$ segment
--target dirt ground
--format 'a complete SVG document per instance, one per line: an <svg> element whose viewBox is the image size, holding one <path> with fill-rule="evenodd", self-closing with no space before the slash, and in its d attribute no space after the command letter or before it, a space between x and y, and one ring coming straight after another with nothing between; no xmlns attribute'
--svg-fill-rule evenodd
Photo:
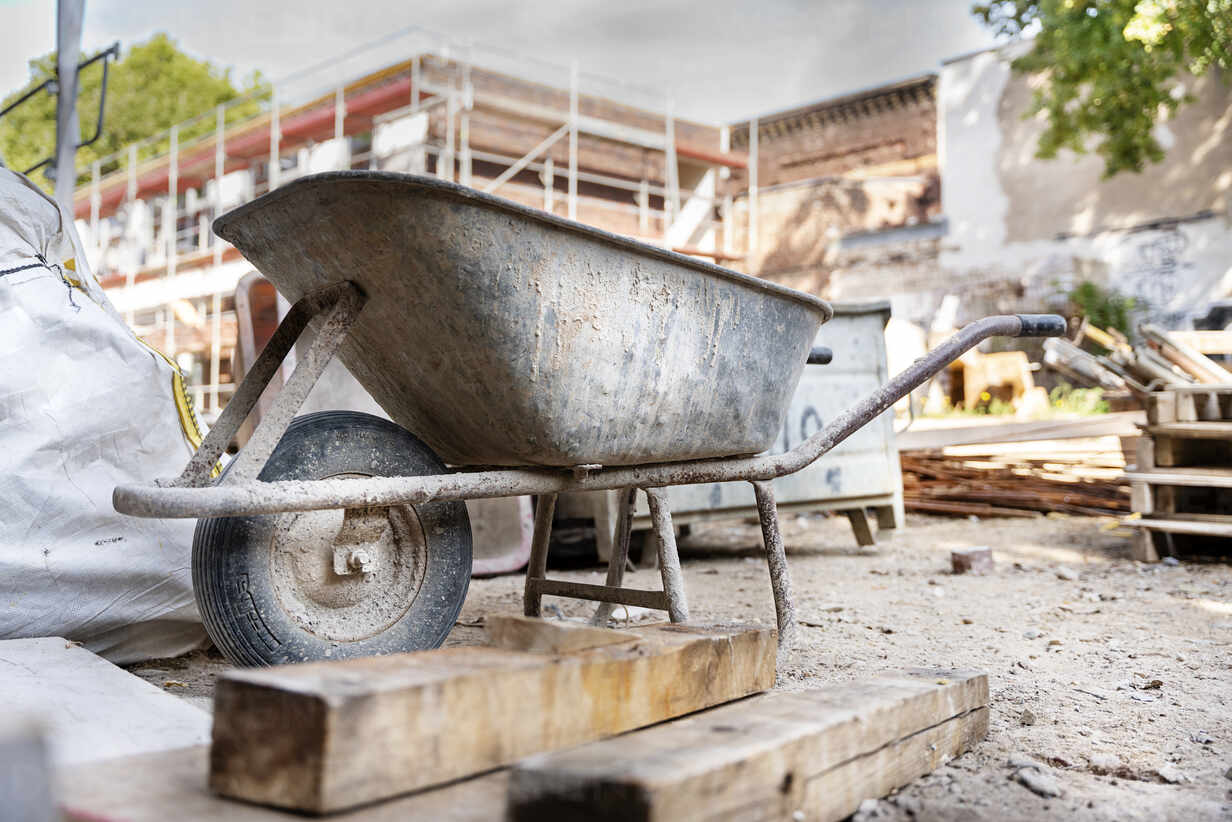
<svg viewBox="0 0 1232 822"><path fill-rule="evenodd" d="M1196 820L1232 818L1232 565L1192 563L1145 565L1129 560L1127 538L1095 519L1063 517L971 520L910 516L903 532L882 535L875 549L857 549L845 518L786 516L783 526L797 599L802 641L781 660L778 688L801 689L896 667L937 666L984 670L991 679L991 724L988 738L975 749L885 800L865 802L856 820L973 820L977 819ZM756 526L726 522L697 528L681 545L691 612L696 619L774 624L774 612ZM212 653L134 667L135 674L207 708L215 677L227 665ZM481 642L484 614L520 612L521 576L475 581L449 645ZM992 547L997 567L987 576L950 574L949 551L979 545ZM594 606L550 599L563 615L581 616ZM626 579L633 587L652 587L658 572L643 570ZM584 581L602 581L598 568L557 574Z"/></svg>

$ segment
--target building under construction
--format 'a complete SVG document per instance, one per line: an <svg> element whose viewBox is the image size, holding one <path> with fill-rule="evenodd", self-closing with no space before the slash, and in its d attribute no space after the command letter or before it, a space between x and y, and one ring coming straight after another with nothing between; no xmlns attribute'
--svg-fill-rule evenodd
<svg viewBox="0 0 1232 822"><path fill-rule="evenodd" d="M363 70L353 55L323 64L275 85L259 116L233 123L235 101L93 164L75 198L75 212L101 282L137 333L175 358L190 375L198 410L209 421L225 403L235 382L235 287L252 268L209 228L214 217L301 175L343 169L370 169L431 174L617 233L818 292L822 284L800 264L819 257L836 232L835 213L850 212L841 222L843 230L863 230L915 219L935 212L936 166L932 75L730 126L698 123L673 117L670 97L582 73L576 68L453 46L416 30L364 51ZM800 216L800 199L829 204ZM384 54L389 64L369 71Z"/></svg>

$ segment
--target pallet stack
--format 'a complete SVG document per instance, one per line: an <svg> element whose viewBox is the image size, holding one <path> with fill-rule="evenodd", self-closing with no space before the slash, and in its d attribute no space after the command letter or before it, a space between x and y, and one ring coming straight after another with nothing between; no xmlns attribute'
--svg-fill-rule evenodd
<svg viewBox="0 0 1232 822"><path fill-rule="evenodd" d="M1158 561L1162 556L1199 555L1226 555L1232 552L1232 384L1172 385L1147 397L1147 423L1139 443L1135 470L1126 473L1131 483L1133 514L1123 522L1136 529L1132 556L1141 561Z"/></svg>

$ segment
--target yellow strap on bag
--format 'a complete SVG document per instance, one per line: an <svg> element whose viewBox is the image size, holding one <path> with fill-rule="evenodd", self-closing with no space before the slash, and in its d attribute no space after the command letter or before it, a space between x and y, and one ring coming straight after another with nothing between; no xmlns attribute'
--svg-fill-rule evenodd
<svg viewBox="0 0 1232 822"><path fill-rule="evenodd" d="M167 362L172 367L172 391L184 436L194 451L200 448L203 440L203 435L193 407L192 400L187 391L182 372L177 363L160 350L139 337L137 339L146 347ZM211 477L217 477L221 472L221 464L216 463L211 471Z"/></svg>

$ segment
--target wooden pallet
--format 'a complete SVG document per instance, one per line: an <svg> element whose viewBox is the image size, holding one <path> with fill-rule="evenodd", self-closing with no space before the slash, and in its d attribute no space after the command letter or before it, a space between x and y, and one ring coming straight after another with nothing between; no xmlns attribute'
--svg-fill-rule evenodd
<svg viewBox="0 0 1232 822"><path fill-rule="evenodd" d="M1157 561L1161 555L1232 553L1232 386L1175 386L1152 395L1148 403L1148 421L1137 447L1135 470L1125 473L1131 484L1131 501L1134 514L1122 522L1136 531L1131 554L1140 561Z"/></svg>
<svg viewBox="0 0 1232 822"><path fill-rule="evenodd" d="M1218 385L1196 384L1192 385L1170 385L1166 390L1154 392L1148 397L1147 408L1148 425L1205 421L1232 421L1232 385Z"/></svg>

